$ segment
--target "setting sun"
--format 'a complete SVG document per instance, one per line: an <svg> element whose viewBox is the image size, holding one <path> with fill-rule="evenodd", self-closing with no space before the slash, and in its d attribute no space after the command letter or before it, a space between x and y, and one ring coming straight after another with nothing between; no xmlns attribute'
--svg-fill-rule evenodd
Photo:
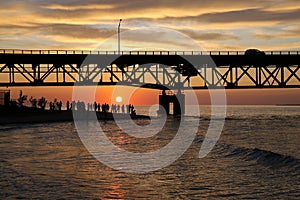
<svg viewBox="0 0 300 200"><path fill-rule="evenodd" d="M116 98L116 102L121 103L123 99L122 98L121 96L117 96Z"/></svg>

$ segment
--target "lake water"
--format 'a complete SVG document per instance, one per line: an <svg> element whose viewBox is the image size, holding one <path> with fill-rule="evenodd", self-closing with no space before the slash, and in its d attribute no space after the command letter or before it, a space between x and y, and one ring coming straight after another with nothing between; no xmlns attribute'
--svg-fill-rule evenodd
<svg viewBox="0 0 300 200"><path fill-rule="evenodd" d="M157 171L141 174L128 173L112 169L101 163L90 154L82 143L73 122L13 125L0 126L0 187L0 199L7 199L23 198L30 199L141 199L261 199L299 199L300 195L300 107L260 106L229 106L223 132L216 146L205 158L199 159L198 154L209 124L210 107L201 107L201 119L197 135L189 149L177 160L170 165ZM99 122L102 128L110 139L121 148L132 151L147 152L164 146L173 138L179 123L178 119L169 118L164 128L157 136L153 136L149 141L125 136L121 129L113 122ZM137 107L137 114L148 114L148 107ZM150 121L140 119L135 122L141 126L147 125ZM188 117L184 120L195 120L195 117ZM110 159L118 159L117 156Z"/></svg>

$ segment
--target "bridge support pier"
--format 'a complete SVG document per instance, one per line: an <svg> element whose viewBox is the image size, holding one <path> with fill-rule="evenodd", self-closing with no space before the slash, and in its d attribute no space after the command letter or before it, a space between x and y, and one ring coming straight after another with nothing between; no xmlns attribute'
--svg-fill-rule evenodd
<svg viewBox="0 0 300 200"><path fill-rule="evenodd" d="M1 104L5 106L9 106L10 102L10 90L0 90L0 106Z"/></svg>
<svg viewBox="0 0 300 200"><path fill-rule="evenodd" d="M164 89L161 95L159 95L159 104L163 107L158 110L158 114L162 114L164 113L163 109L164 109L167 115L175 115L173 116L184 115L185 113L185 95L180 92L179 90L177 94L175 94L167 95L165 91ZM172 104L173 106L173 113L171 113L171 109L170 108Z"/></svg>

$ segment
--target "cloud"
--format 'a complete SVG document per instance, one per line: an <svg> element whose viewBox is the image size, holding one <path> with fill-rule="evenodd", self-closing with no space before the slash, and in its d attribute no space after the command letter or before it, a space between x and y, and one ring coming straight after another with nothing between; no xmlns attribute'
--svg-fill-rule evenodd
<svg viewBox="0 0 300 200"><path fill-rule="evenodd" d="M277 21L281 22L292 21L300 21L300 9L292 11L286 12L279 12L265 11L258 9L250 9L246 10L236 11L221 13L205 14L201 16L200 15L201 20L208 22L226 23L235 22L247 22L266 21Z"/></svg>
<svg viewBox="0 0 300 200"><path fill-rule="evenodd" d="M83 25L63 24L32 24L31 26L27 26L11 25L12 26L4 25L0 26L0 35L8 35L6 34L14 35L18 35L22 34L33 33L35 32L39 34L48 35L64 36L66 37L82 39L101 39L109 37L117 33L115 29L107 28L99 28L87 25Z"/></svg>
<svg viewBox="0 0 300 200"><path fill-rule="evenodd" d="M261 33L253 35L253 38L257 39L266 40L272 40L278 38L278 36L273 34L268 34Z"/></svg>
<svg viewBox="0 0 300 200"><path fill-rule="evenodd" d="M298 38L299 38L300 33L300 29L299 26L295 25L296 26L291 26L286 28L283 30L276 32L270 33L266 32L262 32L256 33L253 35L254 40L255 39L269 40L280 39ZM299 40L300 42L300 39Z"/></svg>
<svg viewBox="0 0 300 200"><path fill-rule="evenodd" d="M257 0L248 1L228 0L201 0L197 1L191 0L182 1L166 0L162 0L155 3L151 0L142 0L144 1L136 0L126 1L122 0L106 1L97 1L93 0L83 1L55 1L31 1L27 0L22 3L27 2L26 9L31 11L36 15L42 18L46 18L60 20L62 19L67 20L75 19L80 20L92 20L120 18L121 17L128 19L143 18L154 19L158 19L166 17L174 17L197 16L217 12L231 12L250 9L258 9L264 7L270 7L275 0L267 0L263 1Z"/></svg>
<svg viewBox="0 0 300 200"><path fill-rule="evenodd" d="M259 0L246 1L228 0L200 0L196 1L192 0L181 1L167 0L161 0L158 2L153 3L153 0L142 0L144 1L136 0L126 1L122 0L102 1L96 0L92 0L80 1L82 0L74 1L59 1L56 0L52 1L35 1L40 4L40 6L44 8L56 9L69 10L92 9L98 9L96 8L105 9L110 8L112 12L118 11L124 12L124 11L128 12L141 10L156 9L160 9L164 10L169 9L184 10L189 9L206 10L210 8L226 10L231 10L243 8L256 8L263 5L267 5L270 0L266 0L263 2Z"/></svg>
<svg viewBox="0 0 300 200"><path fill-rule="evenodd" d="M0 35L2 47L17 45L25 48L23 40L30 36L34 38L36 46L41 41L41 47L56 43L59 47L68 46L73 42L79 47L86 42L97 43L115 34L119 18L126 19L122 23L122 31L143 27L154 27L159 26L178 30L209 48L243 48L251 43L270 46L266 41L281 41L283 46L290 46L295 49L295 42L299 37L299 31L292 29L286 30L284 26L292 25L296 27L300 25L300 0L254 0L250 1L230 0L187 0L183 1L163 0L153 3L153 0L133 0L129 1L119 0L67 0L63 1L57 0L27 0L21 1L11 0L9 1L1 1L0 14ZM165 37L158 35L145 34L132 39L141 41L152 40L155 45L170 42ZM293 41L285 40L285 38L293 38ZM182 41L172 42L181 45Z"/></svg>
<svg viewBox="0 0 300 200"><path fill-rule="evenodd" d="M47 25L43 25L39 28L45 30L45 34L52 35L59 35L67 37L78 38L87 39L87 38L91 39L95 39L106 38L111 36L114 34L116 34L116 30L111 29L107 28L97 28L85 25L80 25L60 24L51 24Z"/></svg>
<svg viewBox="0 0 300 200"><path fill-rule="evenodd" d="M183 33L187 34L187 35L195 40L201 40L199 41L208 40L217 40L215 41L222 40L240 40L240 38L236 36L231 34L221 33L212 32L204 33L199 32L195 31L187 30L182 30Z"/></svg>
<svg viewBox="0 0 300 200"><path fill-rule="evenodd" d="M270 22L274 21L279 22L287 22L300 21L300 9L295 10L291 11L278 12L272 11L266 11L259 9L249 9L245 10L233 11L225 12L221 12L209 13L196 16L178 17L177 18L169 17L163 18L166 20L172 20L193 21L201 23L201 22L210 23L234 23L247 22L245 23L254 22Z"/></svg>

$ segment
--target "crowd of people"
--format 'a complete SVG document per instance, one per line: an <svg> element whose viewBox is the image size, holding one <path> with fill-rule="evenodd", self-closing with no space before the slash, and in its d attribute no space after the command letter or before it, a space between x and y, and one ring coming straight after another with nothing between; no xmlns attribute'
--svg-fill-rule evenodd
<svg viewBox="0 0 300 200"><path fill-rule="evenodd" d="M126 104L128 105L122 104L123 105L117 104L112 104L110 105L106 103L101 104L96 102L92 103L87 103L86 105L84 101L71 101L73 102L67 101L65 105L66 105L66 110L83 111L92 111L101 112L108 113L106 112L117 113L127 113L135 115L136 111L133 105L131 104ZM39 99L32 97L29 100L30 103L32 108L39 108L45 110L48 102L47 102L46 98L42 97ZM55 97L54 101L49 102L49 110L54 111L61 111L63 108L63 102ZM24 105L27 100L27 95L23 95L22 90L21 90L18 98L13 105L21 107L24 106Z"/></svg>
<svg viewBox="0 0 300 200"><path fill-rule="evenodd" d="M89 111L104 112L121 113L125 113L136 114L136 110L135 110L133 105L131 104L123 105L125 104L119 105L121 104L114 104L110 105L106 103L102 104L96 102L96 101L93 103L89 103L85 104L85 102L81 101L72 101L72 103L71 104L68 100L67 102L66 105L67 110L82 111Z"/></svg>
<svg viewBox="0 0 300 200"><path fill-rule="evenodd" d="M54 101L49 103L49 109L52 110L57 110L61 111L62 109L62 101L58 101L56 98Z"/></svg>

